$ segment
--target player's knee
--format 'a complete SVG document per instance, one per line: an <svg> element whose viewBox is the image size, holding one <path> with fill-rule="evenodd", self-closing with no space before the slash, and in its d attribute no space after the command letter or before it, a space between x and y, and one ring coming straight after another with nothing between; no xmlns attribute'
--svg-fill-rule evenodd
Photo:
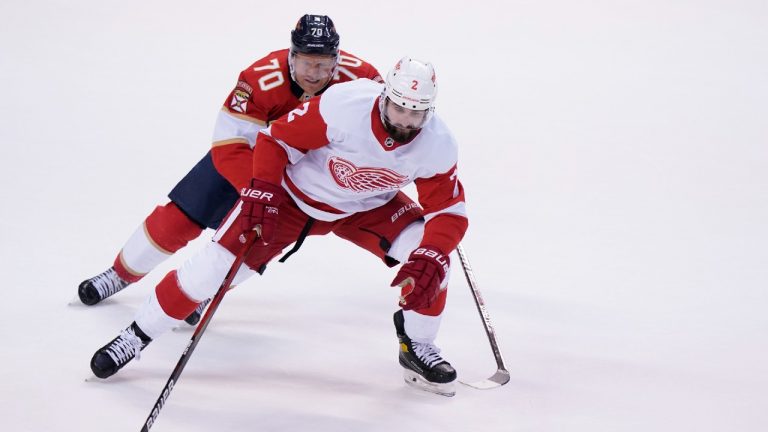
<svg viewBox="0 0 768 432"><path fill-rule="evenodd" d="M162 206L156 207L152 213L148 216L145 222L145 226L150 240L162 249L172 253L184 247L190 241L198 237L203 229L195 222L190 219L172 202Z"/></svg>
<svg viewBox="0 0 768 432"><path fill-rule="evenodd" d="M406 262L411 252L418 247L422 239L424 232L424 221L415 221L403 229L394 240L387 255L402 263Z"/></svg>
<svg viewBox="0 0 768 432"><path fill-rule="evenodd" d="M182 289L190 298L200 301L209 298L214 295L225 278L228 271L234 262L235 256L219 244L211 242L205 247L185 262L178 270L178 279Z"/></svg>

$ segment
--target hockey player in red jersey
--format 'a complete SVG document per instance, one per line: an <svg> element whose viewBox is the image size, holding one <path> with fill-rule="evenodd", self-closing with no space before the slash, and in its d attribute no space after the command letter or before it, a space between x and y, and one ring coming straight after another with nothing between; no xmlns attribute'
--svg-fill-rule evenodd
<svg viewBox="0 0 768 432"><path fill-rule="evenodd" d="M254 177L241 190L240 197L208 245L179 268L167 274L137 313L134 321L117 337L95 353L90 364L95 375L104 379L114 374L156 338L178 324L203 301L215 293L236 256L242 253L247 236L259 235L232 283L236 284L265 269L268 263L292 243L300 244L306 236L333 233L373 253L391 267L403 262L391 285L400 288L400 308L393 317L401 349L399 357L407 383L442 395L453 395L456 373L434 344L445 303L450 265L449 254L456 248L467 228L463 189L457 177L457 143L443 121L433 114L437 87L433 65L405 57L389 73L385 84L364 79L336 85L275 121L258 135L253 156L253 167L242 174ZM415 183L423 210L400 190L410 183Z"/></svg>
<svg viewBox="0 0 768 432"><path fill-rule="evenodd" d="M291 33L291 47L271 53L257 61L240 73L236 86L226 99L215 124L212 148L169 194L170 202L155 208L128 240L115 259L113 266L102 273L81 283L78 290L79 297L84 304L93 305L139 280L167 258L199 236L205 228L217 229L223 218L239 197L238 191L248 185L251 177L252 149L258 131L311 97L322 93L332 84L363 78L382 81L377 70L365 61L339 49L339 36L330 18L322 15L304 15ZM187 319L190 324L196 324L205 303Z"/></svg>

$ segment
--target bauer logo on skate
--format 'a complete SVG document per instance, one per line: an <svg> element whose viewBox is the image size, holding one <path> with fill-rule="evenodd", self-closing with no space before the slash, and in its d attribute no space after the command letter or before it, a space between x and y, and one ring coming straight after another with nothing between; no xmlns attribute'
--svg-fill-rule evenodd
<svg viewBox="0 0 768 432"><path fill-rule="evenodd" d="M360 167L355 166L353 163L338 157L330 157L328 164L330 172L335 181L341 188L351 190L355 192L368 192L398 190L404 186L408 181L408 177L386 168Z"/></svg>

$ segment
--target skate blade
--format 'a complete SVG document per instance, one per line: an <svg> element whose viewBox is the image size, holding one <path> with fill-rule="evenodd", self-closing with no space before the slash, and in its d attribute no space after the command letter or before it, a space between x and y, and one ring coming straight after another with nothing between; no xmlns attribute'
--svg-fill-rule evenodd
<svg viewBox="0 0 768 432"><path fill-rule="evenodd" d="M67 306L85 306L85 305L80 299L80 297L76 294L67 304Z"/></svg>
<svg viewBox="0 0 768 432"><path fill-rule="evenodd" d="M404 381L410 386L425 391L440 395L442 396L451 397L455 395L455 389L454 382L446 383L434 383L427 380L417 373L408 369L404 369L404 375L403 373Z"/></svg>
<svg viewBox="0 0 768 432"><path fill-rule="evenodd" d="M197 325L193 326L187 323L183 323L176 326L171 329L172 332L185 333L189 333L195 331Z"/></svg>
<svg viewBox="0 0 768 432"><path fill-rule="evenodd" d="M108 383L107 379L98 378L96 375L92 374L86 377L85 376L84 382L89 383Z"/></svg>

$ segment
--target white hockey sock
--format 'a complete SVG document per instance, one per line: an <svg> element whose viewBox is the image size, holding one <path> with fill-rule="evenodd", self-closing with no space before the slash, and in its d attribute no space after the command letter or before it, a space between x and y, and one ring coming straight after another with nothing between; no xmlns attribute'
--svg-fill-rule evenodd
<svg viewBox="0 0 768 432"><path fill-rule="evenodd" d="M136 276L142 276L148 273L174 253L162 249L151 240L144 224L141 224L134 232L128 240L121 251L119 256L121 263L127 271Z"/></svg>
<svg viewBox="0 0 768 432"><path fill-rule="evenodd" d="M181 289L188 297L197 301L202 301L211 297L215 294L235 260L235 256L221 245L212 241L187 260L177 271L177 276ZM243 264L234 278L232 285L237 285L257 273Z"/></svg>
<svg viewBox="0 0 768 432"><path fill-rule="evenodd" d="M183 322L167 315L163 310L159 303L155 292L153 291L142 306L138 310L135 317L135 322L144 333L151 338L154 339L173 328L178 326Z"/></svg>
<svg viewBox="0 0 768 432"><path fill-rule="evenodd" d="M405 332L411 340L416 342L433 344L438 332L441 320L441 315L435 316L431 316L420 314L412 310L403 310Z"/></svg>

